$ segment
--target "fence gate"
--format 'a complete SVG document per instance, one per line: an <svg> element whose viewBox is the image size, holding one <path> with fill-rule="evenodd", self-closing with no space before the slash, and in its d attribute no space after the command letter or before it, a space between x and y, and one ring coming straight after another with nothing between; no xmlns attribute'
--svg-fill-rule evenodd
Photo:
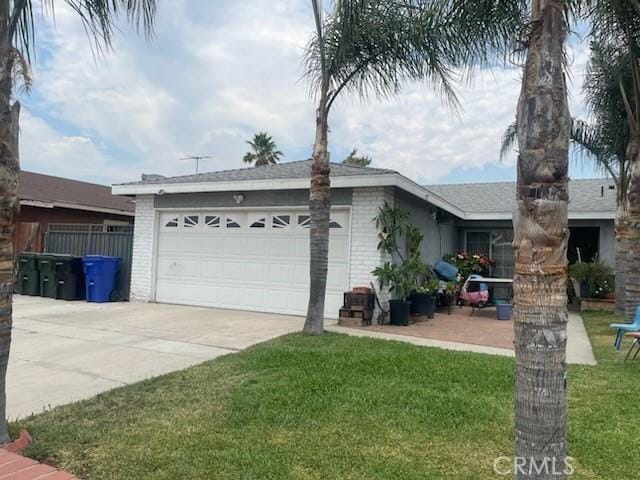
<svg viewBox="0 0 640 480"><path fill-rule="evenodd" d="M131 273L133 238L133 225L73 224L50 224L45 236L45 253L65 254L78 256L93 255L101 255L116 256L121 258L121 264L117 287L121 292L123 299L129 299Z"/></svg>

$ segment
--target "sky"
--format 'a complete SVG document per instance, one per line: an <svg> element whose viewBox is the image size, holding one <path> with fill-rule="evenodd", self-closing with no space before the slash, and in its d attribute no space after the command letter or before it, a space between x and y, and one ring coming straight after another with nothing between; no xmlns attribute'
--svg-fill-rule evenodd
<svg viewBox="0 0 640 480"><path fill-rule="evenodd" d="M314 135L314 104L303 77L302 54L314 27L309 0L197 0L160 0L154 38L147 40L122 21L114 37L113 50L96 56L76 15L58 1L54 17L41 12L36 16L37 28L36 56L32 64L32 91L17 94L23 106L21 120L21 166L26 170L106 184L138 180L143 172L170 175L193 174L196 162L181 160L185 155L205 155L213 158L200 161L200 172L244 167L241 160L248 147L245 141L261 130L272 135L287 162L310 158ZM399 95L386 99L344 97L334 105L330 118L330 160L340 162L353 148L373 158L372 166L393 169L422 184L515 180L515 154L499 161L501 135L514 118L520 83L520 68L512 66L479 72L473 83L458 88L463 110L459 115L444 107L437 93L426 83L408 84ZM585 42L575 34L569 41L569 95L572 114L585 118L581 88L588 52ZM571 162L572 178L600 176L583 162Z"/></svg>

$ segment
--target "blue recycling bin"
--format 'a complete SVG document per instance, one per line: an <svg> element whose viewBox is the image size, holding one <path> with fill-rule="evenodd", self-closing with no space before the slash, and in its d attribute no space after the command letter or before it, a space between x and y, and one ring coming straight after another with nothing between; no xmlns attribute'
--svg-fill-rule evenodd
<svg viewBox="0 0 640 480"><path fill-rule="evenodd" d="M83 257L83 269L85 274L86 284L86 300L89 302L103 303L108 302L112 299L112 295L115 291L117 275L120 268L120 258L118 257L95 255L91 255Z"/></svg>

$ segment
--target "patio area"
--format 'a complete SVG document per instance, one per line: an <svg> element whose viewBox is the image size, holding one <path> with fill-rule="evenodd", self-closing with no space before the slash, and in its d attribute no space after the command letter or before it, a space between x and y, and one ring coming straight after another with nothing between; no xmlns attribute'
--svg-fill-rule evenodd
<svg viewBox="0 0 640 480"><path fill-rule="evenodd" d="M451 314L448 314L446 308L438 311L435 318L411 323L409 326L375 325L364 327L350 327L334 325L328 326L329 330L352 335L385 339L411 343L417 345L441 348L451 350L464 351L514 357L514 342L513 321L497 321L495 307L476 309L472 316L470 307L452 307ZM567 362L574 364L593 365L597 364L581 315L574 312L569 312L567 331Z"/></svg>
<svg viewBox="0 0 640 480"><path fill-rule="evenodd" d="M413 322L409 326L375 325L361 328L368 330L446 341L500 348L513 350L514 331L513 333L513 321L500 321L496 319L496 311L494 307L490 307L475 310L471 316L471 307L452 307L450 316L447 312L446 308L439 311L433 319L411 317Z"/></svg>

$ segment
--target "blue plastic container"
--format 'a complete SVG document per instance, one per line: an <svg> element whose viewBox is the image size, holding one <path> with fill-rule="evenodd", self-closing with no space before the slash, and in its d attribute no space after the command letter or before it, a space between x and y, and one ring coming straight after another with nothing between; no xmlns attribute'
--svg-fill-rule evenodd
<svg viewBox="0 0 640 480"><path fill-rule="evenodd" d="M88 302L92 302L101 303L108 302L112 299L112 295L115 291L117 274L120 268L120 258L116 257L95 255L91 255L83 257L83 268L86 280L86 298Z"/></svg>
<svg viewBox="0 0 640 480"><path fill-rule="evenodd" d="M512 304L508 303L500 303L496 302L496 310L497 320L507 321L512 319Z"/></svg>
<svg viewBox="0 0 640 480"><path fill-rule="evenodd" d="M440 280L445 281L456 281L458 270L455 266L447 262L443 261L439 261L434 264L433 269Z"/></svg>

